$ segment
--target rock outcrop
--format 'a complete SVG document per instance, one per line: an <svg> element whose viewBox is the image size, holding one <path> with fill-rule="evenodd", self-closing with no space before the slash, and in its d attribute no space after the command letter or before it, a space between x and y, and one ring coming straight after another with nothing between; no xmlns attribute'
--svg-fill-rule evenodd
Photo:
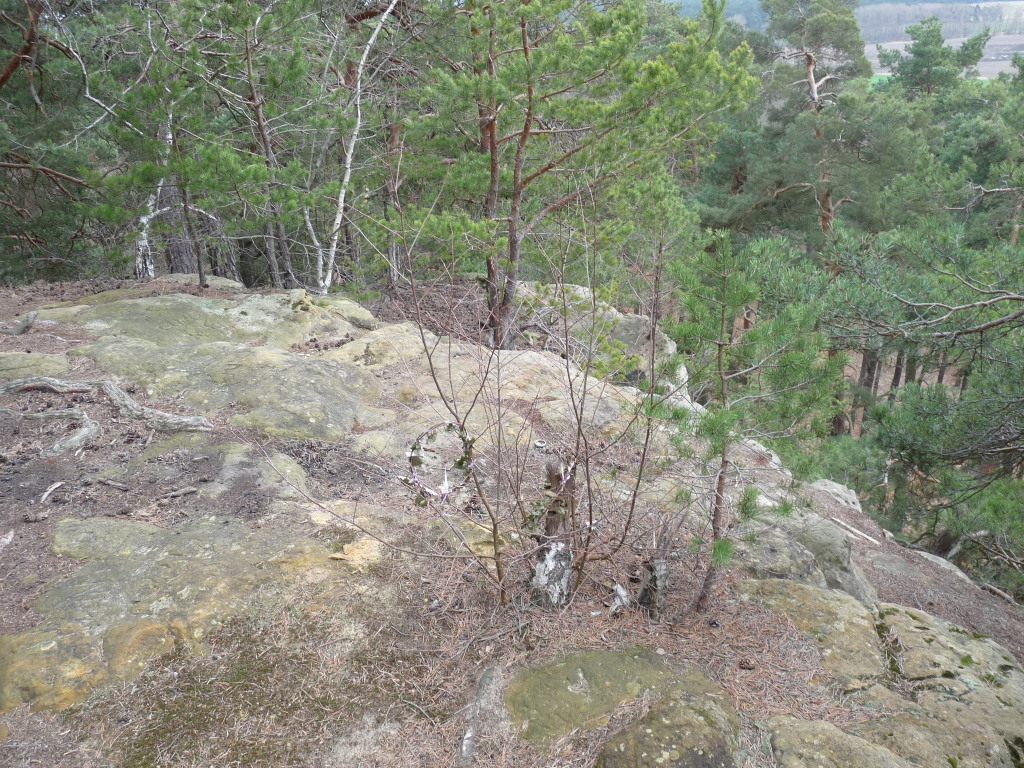
<svg viewBox="0 0 1024 768"><path fill-rule="evenodd" d="M207 634L245 612L267 585L316 585L322 596L367 588L360 581L387 561L383 539L406 523L401 505L380 506L356 493L313 503L317 485L283 448L342 442L355 455L374 459L393 486L416 438L459 415L478 454L489 460L556 455L560 437L577 433L611 451L635 428L639 392L584 375L567 359L540 349L496 353L424 332L410 324L384 325L352 301L333 297L314 299L300 290L257 296L225 282L217 299L183 293L148 297L143 289L120 289L39 311L37 323L70 322L97 338L61 354L0 353L0 378L63 373L85 361L151 397L206 415L217 428L212 434L139 435L133 452L95 460L84 485L106 482L122 489L171 482L195 502L172 517L156 502L97 517L74 508L53 525L49 556L68 566L29 602L31 628L0 637L0 711L26 702L43 709L66 709L101 688L134 679L149 661L175 648L200 648ZM1024 764L1024 671L1010 653L995 641L920 610L882 602L865 572L900 578L928 564L915 556L851 543L851 531L835 511L862 516L855 493L827 480L800 489L776 454L751 440L735 447L736 495L749 483L759 489L765 514L735 530L736 566L746 574L728 598L785 617L820 656L822 699L842 695L870 714L848 728L781 715L758 725L779 768L1019 767ZM745 722L726 689L699 671L646 648L617 651L583 651L489 677L488 706L509 731L543 749L567 735L608 723L625 703L641 697L651 706L642 718L610 735L596 758L599 768L725 767L741 762ZM650 440L655 475L639 495L637 515L670 515L680 509L680 483L700 473L672 451L678 436L663 429ZM468 518L434 524L433 538L462 553L494 552L491 528ZM674 352L668 342L636 321L601 309L586 322L615 329L616 350L654 344L663 357ZM614 499L629 491L634 453L624 453L615 471L593 479L595 491ZM475 703L467 711L469 745L486 722ZM543 313L547 299L535 290L523 310ZM373 744L396 731L390 721L374 730ZM935 593L954 594L938 572ZM707 512L694 502L687 512L696 519ZM335 759L351 752L339 741ZM594 304L582 293L571 301Z"/></svg>
<svg viewBox="0 0 1024 768"><path fill-rule="evenodd" d="M594 768L652 768L659 765L668 768L732 768L740 730L740 720L722 689L695 671L687 671L677 676L671 689L653 705L649 712L635 724L611 736L598 758Z"/></svg>

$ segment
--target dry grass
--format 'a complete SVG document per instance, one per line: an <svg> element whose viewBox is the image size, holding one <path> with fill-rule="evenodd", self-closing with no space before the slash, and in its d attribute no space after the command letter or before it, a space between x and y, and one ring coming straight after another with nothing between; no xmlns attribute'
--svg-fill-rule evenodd
<svg viewBox="0 0 1024 768"><path fill-rule="evenodd" d="M0 715L0 764L6 768L99 768L99 764L86 745L79 743L78 734L58 716L32 712L28 705L23 705Z"/></svg>

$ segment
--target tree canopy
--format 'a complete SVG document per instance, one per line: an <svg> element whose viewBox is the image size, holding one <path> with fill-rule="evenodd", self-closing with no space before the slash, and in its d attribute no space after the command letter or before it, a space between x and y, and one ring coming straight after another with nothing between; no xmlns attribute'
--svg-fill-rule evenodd
<svg viewBox="0 0 1024 768"><path fill-rule="evenodd" d="M765 0L763 32L730 22L724 0L706 0L694 19L663 0L467 2L387 0L327 5L309 0L85 4L0 0L0 250L0 280L9 283L106 275L144 278L175 271L227 277L255 286L373 295L457 274L477 282L486 310L480 341L511 348L525 340L517 288L523 280L582 284L619 306L650 311L675 329L692 381L730 434L754 431L800 462L792 437L811 439L821 463L856 439L864 457L884 456L887 468L864 493L887 489L879 510L932 533L956 518L919 520L910 496L921 483L893 492L891 475L924 477L950 510L965 502L962 489L1020 481L1024 302L1019 235L1024 204L1024 58L1015 59L1017 72L982 82L974 74L989 34L987 29L953 48L934 16L907 27L908 48L878 54L892 77L872 78L852 0ZM845 385L822 373L823 389L800 372L831 370L846 359ZM801 393L772 400L764 391Z"/></svg>

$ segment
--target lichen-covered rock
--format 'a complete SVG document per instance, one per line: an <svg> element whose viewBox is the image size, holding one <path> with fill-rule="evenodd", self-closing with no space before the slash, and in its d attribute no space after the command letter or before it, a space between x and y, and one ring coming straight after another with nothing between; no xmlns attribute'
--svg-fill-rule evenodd
<svg viewBox="0 0 1024 768"><path fill-rule="evenodd" d="M898 713L889 719L859 725L855 731L922 765L956 764L959 768L1019 768L1024 752L1024 672L1007 650L993 641L916 610L889 604L879 605L879 632L886 637L892 650L891 673L913 683L917 691L914 701L887 701L887 705Z"/></svg>
<svg viewBox="0 0 1024 768"><path fill-rule="evenodd" d="M845 593L784 580L741 581L738 588L742 596L766 605L789 616L797 627L815 640L821 650L822 664L852 687L860 687L858 682L883 673L886 669L885 660L879 646L872 612L861 603Z"/></svg>
<svg viewBox="0 0 1024 768"><path fill-rule="evenodd" d="M232 409L231 424L252 428L267 435L287 439L341 440L349 434L359 412L378 390L377 384L370 376L353 365L337 361L297 356L282 349L223 342L210 342L191 345L162 346L147 340L107 337L75 349L75 354L91 358L99 365L145 387L151 396L168 397L183 394L186 403L211 416L227 406Z"/></svg>
<svg viewBox="0 0 1024 768"><path fill-rule="evenodd" d="M175 641L194 642L227 619L245 610L255 589L298 567L317 567L322 577L340 579L348 572L344 564L329 560L326 549L308 540L282 534L282 529L270 527L253 532L240 523L213 517L205 517L174 528L103 518L60 521L53 546L55 554L88 559L75 575L53 582L31 606L44 619L39 626L23 634L0 637L0 712L26 701L43 708L62 709L84 699L99 686L133 678L148 660L170 649Z"/></svg>
<svg viewBox="0 0 1024 768"><path fill-rule="evenodd" d="M68 370L69 362L65 355L59 355L21 352L1 352L0 357L0 379L13 379L37 376L56 376Z"/></svg>
<svg viewBox="0 0 1024 768"><path fill-rule="evenodd" d="M651 317L623 313L595 296L589 288L575 285L561 286L524 281L517 286L516 300L520 323L526 328L526 335L539 346L561 352L566 348L564 337L567 333L572 341L568 344L570 356L579 361L591 354L599 366L621 379L646 368L652 349L657 360L667 359L676 353L676 343L658 328L652 328ZM682 379L676 384L685 385L685 367Z"/></svg>
<svg viewBox="0 0 1024 768"><path fill-rule="evenodd" d="M938 595L951 599L957 600L962 599L959 592L935 577L931 569L924 566L923 560L914 557L913 553L901 554L872 549L864 553L864 557L870 564L872 568L896 579L911 579L919 584L921 589L934 592ZM908 559L909 555L913 560Z"/></svg>
<svg viewBox="0 0 1024 768"><path fill-rule="evenodd" d="M753 577L764 579L788 579L824 589L827 585L825 578L818 566L814 554L785 531L772 524L751 526L735 540L736 563Z"/></svg>
<svg viewBox="0 0 1024 768"><path fill-rule="evenodd" d="M130 299L120 295L109 296L110 301L103 301L106 293L89 297L90 308L65 318L97 334L144 340L160 346L173 346L221 341L266 344L285 348L316 335L341 335L354 331L356 326L344 318L352 314L343 308L336 313L329 306L319 307L304 290L294 290L275 294L249 294L234 300L213 299L185 294L176 294Z"/></svg>
<svg viewBox="0 0 1024 768"><path fill-rule="evenodd" d="M661 657L649 650L638 649L631 651L591 651L571 654L555 661L520 671L511 680L505 692L504 698L513 726L524 739L541 743L547 743L577 728L591 728L604 723L625 700L636 697L646 690L663 690L671 681L671 672Z"/></svg>
<svg viewBox="0 0 1024 768"><path fill-rule="evenodd" d="M606 437L619 434L630 425L636 406L635 401L604 382L582 374L576 367L553 355L530 350L514 351L491 351L442 340L435 352L433 372L422 355L397 365L401 373L392 392L408 408L361 431L353 443L364 452L403 454L423 431L454 418L444 402L459 404L466 428L478 449L492 448L499 444L497 429L503 430L499 441L505 451L514 445L526 450L538 438L552 438L574 433L579 423L591 435ZM356 417L361 418L368 411L363 408ZM397 381L394 371L387 381Z"/></svg>
<svg viewBox="0 0 1024 768"><path fill-rule="evenodd" d="M788 517L774 518L773 523L814 554L817 566L823 573L827 586L843 591L869 606L878 602L877 593L858 566L851 559L851 546L848 534L839 526L812 513L802 512Z"/></svg>
<svg viewBox="0 0 1024 768"><path fill-rule="evenodd" d="M920 611L902 606L882 603L879 607L879 624L901 650L899 661L901 674L909 680L957 680L962 686L956 693L968 693L993 675L1021 675L1021 668L1007 650L991 639L965 630L951 623Z"/></svg>
<svg viewBox="0 0 1024 768"><path fill-rule="evenodd" d="M846 733L835 726L821 721L805 721L790 717L775 717L770 723L772 734L771 742L774 754L780 768L913 768L913 764L905 760L884 747L873 744L860 737Z"/></svg>
<svg viewBox="0 0 1024 768"><path fill-rule="evenodd" d="M690 670L679 677L663 698L659 700L639 722L611 736L598 757L596 768L734 768L733 752L737 747L740 722L725 692L698 673Z"/></svg>
<svg viewBox="0 0 1024 768"><path fill-rule="evenodd" d="M172 283L190 285L199 285L199 277L197 273L172 273L158 277L154 282L161 283ZM244 290L245 286L240 282L227 278L211 275L204 275L205 280L207 287L222 289L235 289Z"/></svg>
<svg viewBox="0 0 1024 768"><path fill-rule="evenodd" d="M352 300L338 295L318 296L315 302L317 306L326 308L330 313L339 317L357 328L368 330L375 330L381 323L373 316L371 312Z"/></svg>
<svg viewBox="0 0 1024 768"><path fill-rule="evenodd" d="M343 346L325 353L326 358L351 363L370 370L377 370L388 366L426 357L426 349L432 349L438 338L427 331L420 332L413 324L405 323L378 328Z"/></svg>
<svg viewBox="0 0 1024 768"><path fill-rule="evenodd" d="M827 479L820 479L808 485L807 489L812 493L819 493L824 494L840 504L850 507L858 512L862 512L862 508L857 495L855 491L848 487Z"/></svg>

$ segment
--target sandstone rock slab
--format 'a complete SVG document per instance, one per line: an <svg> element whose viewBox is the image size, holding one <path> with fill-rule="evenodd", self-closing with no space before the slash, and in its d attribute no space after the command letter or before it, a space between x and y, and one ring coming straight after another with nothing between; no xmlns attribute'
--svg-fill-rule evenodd
<svg viewBox="0 0 1024 768"><path fill-rule="evenodd" d="M75 575L53 582L31 606L44 620L29 632L0 638L0 710L6 710L26 700L41 708L62 709L83 699L99 686L133 678L148 660L170 649L176 642L193 643L227 619L244 611L254 590L292 570L296 562L334 571L339 580L345 572L341 564L332 564L322 546L275 528L252 531L238 523L210 516L173 528L104 518L62 520L57 529L53 551L69 557L90 558Z"/></svg>
<svg viewBox="0 0 1024 768"><path fill-rule="evenodd" d="M805 721L790 717L776 717L770 722L773 752L780 768L914 768L912 764L886 748L871 743L860 737L846 733L833 725L820 721Z"/></svg>
<svg viewBox="0 0 1024 768"><path fill-rule="evenodd" d="M0 357L0 379L14 379L38 376L56 376L63 373L69 369L69 361L65 355L18 352L1 352Z"/></svg>
<svg viewBox="0 0 1024 768"><path fill-rule="evenodd" d="M210 342L188 345L161 346L152 341L106 337L78 348L74 353L91 358L99 365L146 388L151 396L172 397L181 394L186 402L201 412L212 415L224 408L232 408L231 423L237 426L249 427L268 435L285 439L341 440L349 434L364 403L373 398L378 388L372 377L350 364L313 357L301 357L280 349L224 342Z"/></svg>
<svg viewBox="0 0 1024 768"><path fill-rule="evenodd" d="M784 580L742 581L738 586L741 594L788 615L797 627L815 639L821 649L823 666L855 687L858 680L869 679L886 671L885 660L879 646L872 612L861 603L845 593Z"/></svg>
<svg viewBox="0 0 1024 768"><path fill-rule="evenodd" d="M843 591L869 606L879 602L877 593L861 570L851 559L851 545L848 534L839 526L812 513L804 512L787 517L780 517L773 521L779 527L814 554L817 565L822 572L829 587Z"/></svg>
<svg viewBox="0 0 1024 768"><path fill-rule="evenodd" d="M671 672L661 657L649 650L639 649L630 652L592 651L571 654L555 661L519 671L508 684L504 697L513 726L524 739L540 743L547 743L577 728L594 727L606 721L623 701L638 696L646 690L664 690L671 681Z"/></svg>
<svg viewBox="0 0 1024 768"><path fill-rule="evenodd" d="M891 695L882 699L886 707L895 712L891 717L858 725L854 731L922 766L955 765L959 768L1019 768L1024 752L1024 672L1008 652L995 642L920 611L886 603L879 606L879 629L889 640L892 673L915 687L913 702ZM878 699L870 690L864 693L871 699Z"/></svg>
<svg viewBox="0 0 1024 768"><path fill-rule="evenodd" d="M75 313L66 319L98 334L149 341L161 347L221 341L267 344L282 347L301 342L315 335L340 335L354 331L355 326L346 320L344 305L336 314L328 307L319 307L305 291L295 290L278 293L241 295L235 300L214 299L186 294L173 294L128 299L120 292L108 292L88 297L89 308Z"/></svg>
<svg viewBox="0 0 1024 768"><path fill-rule="evenodd" d="M668 691L639 722L610 737L596 763L596 768L734 768L733 752L737 747L740 722L725 691L694 670L680 675Z"/></svg>

